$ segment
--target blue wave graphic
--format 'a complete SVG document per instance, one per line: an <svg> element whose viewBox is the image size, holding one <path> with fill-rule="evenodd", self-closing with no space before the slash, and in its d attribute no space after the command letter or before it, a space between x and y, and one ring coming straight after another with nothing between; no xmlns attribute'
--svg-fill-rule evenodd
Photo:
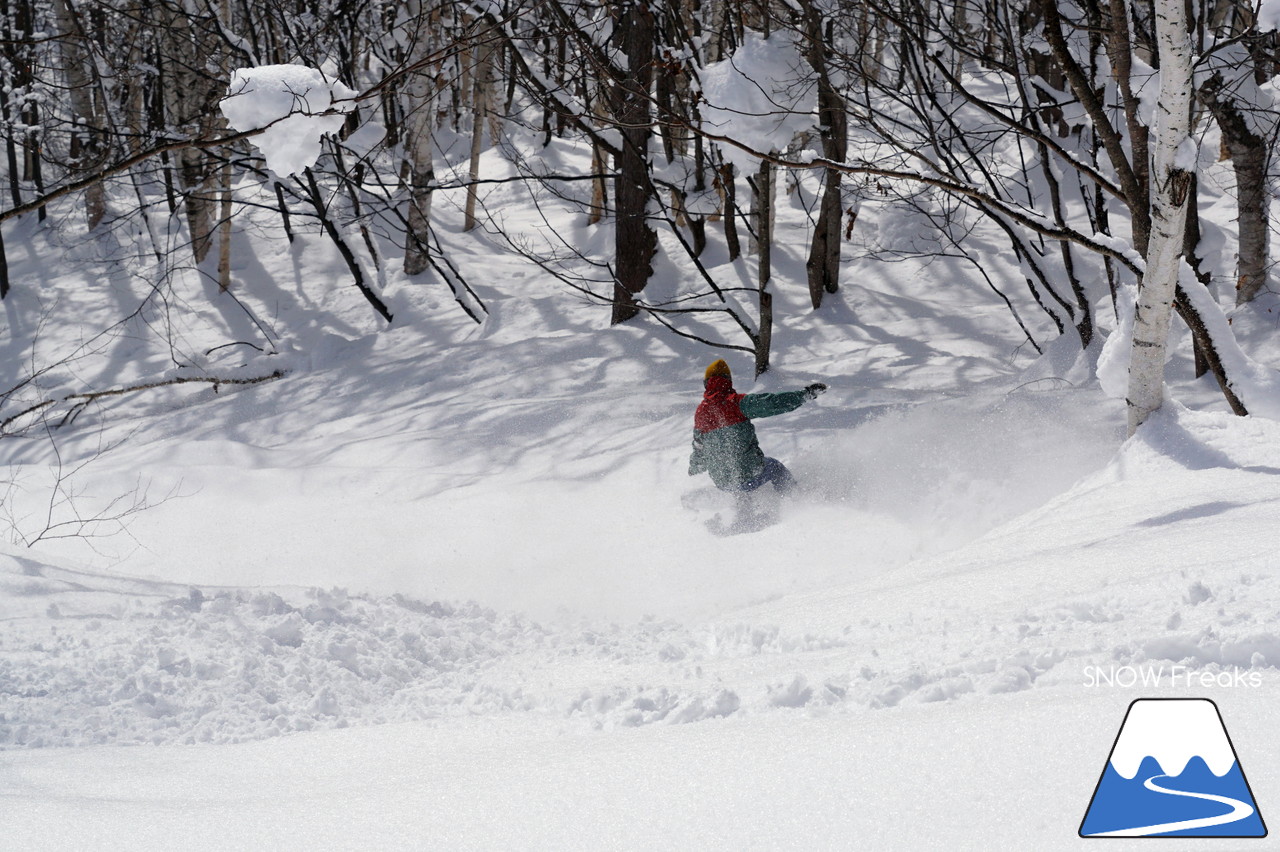
<svg viewBox="0 0 1280 852"><path fill-rule="evenodd" d="M1179 776L1167 776L1154 758L1147 756L1133 779L1125 779L1108 763L1080 830L1082 836L1112 834L1150 828L1135 836L1264 837L1267 832L1237 761L1223 777L1215 776L1201 757L1193 757ZM1190 821L1214 822L1219 823L1172 830L1159 830L1170 825ZM1196 797L1206 795L1232 800L1236 804ZM1241 816L1231 818L1233 811Z"/></svg>

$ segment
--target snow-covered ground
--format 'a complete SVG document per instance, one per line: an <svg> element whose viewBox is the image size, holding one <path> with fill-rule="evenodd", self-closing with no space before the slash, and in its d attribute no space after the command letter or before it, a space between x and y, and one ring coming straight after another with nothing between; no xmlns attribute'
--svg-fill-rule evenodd
<svg viewBox="0 0 1280 852"><path fill-rule="evenodd" d="M718 355L642 321L607 329L605 309L577 299L489 237L442 230L451 252L491 310L483 327L470 323L440 284L406 282L388 267L381 282L398 322L383 331L320 234L268 243L269 223L242 229L233 301L192 275L177 276L118 332L90 339L146 299L155 281L111 260L132 245L32 229L7 241L16 274L3 353L12 373L79 347L84 357L41 378L45 394L112 386L163 375L286 376L252 386L180 387L108 400L60 431L0 442L12 475L8 506L28 538L44 527L56 445L64 472L87 460L74 477L82 513L143 490L153 505L129 517L128 532L0 549L0 838L20 849L823 848L1059 848L1071 845L1129 701L1151 695L1208 696L1217 702L1265 820L1280 799L1280 749L1271 733L1280 661L1280 570L1270 532L1280 514L1280 423L1228 416L1210 384L1190 379L1184 338L1171 373L1177 400L1127 443L1122 414L1060 340L1038 361L997 297L962 263L848 259L843 287L815 319L805 307L803 212L795 199L780 215L774 370L752 383L746 357L731 358L740 390L783 389L824 380L832 391L796 413L758 423L763 446L791 466L804 486L770 527L746 535L713 536L705 523L730 503L686 469L691 419L705 364ZM1275 307L1263 304L1235 322L1251 354L1274 364ZM568 216L557 225L584 247L601 238ZM71 329L57 318L74 307L82 321Z"/></svg>

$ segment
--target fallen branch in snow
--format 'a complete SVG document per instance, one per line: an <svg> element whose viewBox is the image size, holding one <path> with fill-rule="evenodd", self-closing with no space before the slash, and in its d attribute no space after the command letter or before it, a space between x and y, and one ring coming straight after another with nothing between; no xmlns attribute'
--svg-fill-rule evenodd
<svg viewBox="0 0 1280 852"><path fill-rule="evenodd" d="M264 354L268 354L264 348L248 341L234 341L209 348L205 352L206 357L214 352L219 350L236 346L247 346L254 349L260 353Z"/></svg>
<svg viewBox="0 0 1280 852"><path fill-rule="evenodd" d="M27 430L9 431L10 425L22 418L64 403L74 403L56 425L60 427L74 421L84 408L96 400L164 387L195 383L211 384L216 392L221 385L253 385L282 378L286 371L278 369L268 375L246 378L198 377L179 377L100 391L74 392L55 399L44 400L0 421L0 438L23 434Z"/></svg>

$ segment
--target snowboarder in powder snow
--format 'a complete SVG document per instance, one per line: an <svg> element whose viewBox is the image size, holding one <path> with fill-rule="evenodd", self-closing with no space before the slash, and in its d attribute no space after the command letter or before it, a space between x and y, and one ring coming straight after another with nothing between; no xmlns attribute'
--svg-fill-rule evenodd
<svg viewBox="0 0 1280 852"><path fill-rule="evenodd" d="M800 390L774 393L739 394L734 392L730 368L724 360L717 360L707 368L704 378L704 396L695 413L689 476L707 471L716 487L724 491L743 493L753 491L771 481L778 493L787 493L796 483L789 470L780 461L765 456L760 448L752 419L782 414L792 411L826 391L828 386L819 382Z"/></svg>

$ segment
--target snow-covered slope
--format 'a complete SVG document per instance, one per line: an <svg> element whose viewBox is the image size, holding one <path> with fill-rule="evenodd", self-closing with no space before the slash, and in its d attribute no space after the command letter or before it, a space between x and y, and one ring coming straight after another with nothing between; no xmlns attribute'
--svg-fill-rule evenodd
<svg viewBox="0 0 1280 852"><path fill-rule="evenodd" d="M1129 701L1144 694L1213 693L1265 814L1280 792L1280 753L1267 728L1280 660L1280 584L1269 534L1280 512L1280 424L1224 415L1209 388L1173 364L1177 404L1122 446L1122 411L1090 382L1088 364L1060 343L1034 361L1001 302L961 264L849 260L845 285L816 319L804 308L802 198L780 213L775 369L755 384L736 360L740 390L783 389L822 379L833 388L815 404L758 425L765 449L793 467L805 486L771 527L746 535L714 537L704 523L730 503L685 470L691 416L710 351L639 322L608 330L600 306L579 303L486 237L445 232L450 249L491 309L483 327L469 323L440 288L387 275L382 283L400 322L382 332L321 239L303 236L289 249L245 231L235 303L179 275L162 301L190 310L149 309L40 381L49 393L195 371L248 376L288 370L273 383L128 396L88 410L54 437L64 470L89 460L75 476L86 512L148 483L152 506L132 516L127 534L0 550L0 835L26 848L334 848L991 848L1059 848L1070 844ZM99 276L109 246L33 231L9 259L41 283L9 297L8 364L81 345L87 334L57 325L53 305L77 305L86 328L104 328L150 293L146 278ZM5 439L19 523L38 531L58 469L47 438ZM1260 357L1270 330L1265 305L1236 324ZM1097 671L1141 670L1147 685L1100 686ZM226 341L262 339L249 317L270 327L273 356ZM55 271L38 264L62 242L73 246ZM585 245L599 237L568 218L560 225ZM1174 664L1211 681L1172 682ZM1227 687L1239 669L1259 679Z"/></svg>
<svg viewBox="0 0 1280 852"><path fill-rule="evenodd" d="M878 848L985 848L993 838L1043 849L1068 846L1130 699L1189 692L1167 674L1146 688L1091 685L1088 667L1184 668L1213 676L1238 666L1261 674L1261 686L1195 686L1221 706L1263 814L1280 789L1279 754L1267 732L1276 683L1267 656L1280 653L1279 588L1270 549L1249 532L1269 522L1268 469L1280 467L1266 424L1183 412L1126 447L1109 467L1044 507L960 549L817 592L790 596L708 621L650 621L624 626L546 625L484 611L318 592L207 589L197 598L183 588L88 577L28 561L7 583L26 608L3 621L9 743L26 718L25 744L265 740L254 744L119 751L81 748L11 752L4 757L5 837L31 838L34 848L160 848L177 833L193 848L410 848L435 841L451 848L661 846L671 841L711 848L842 846L849 837ZM352 726L353 730L275 739L277 732ZM1139 551L1151 556L1134 566L1122 562Z"/></svg>

